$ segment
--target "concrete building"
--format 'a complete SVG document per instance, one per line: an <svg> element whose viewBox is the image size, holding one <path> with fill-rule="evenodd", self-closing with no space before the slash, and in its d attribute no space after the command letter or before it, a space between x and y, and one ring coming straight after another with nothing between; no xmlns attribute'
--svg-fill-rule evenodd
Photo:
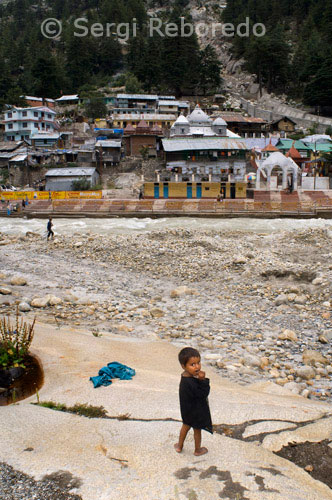
<svg viewBox="0 0 332 500"><path fill-rule="evenodd" d="M103 167L118 165L120 161L121 157L121 149L122 145L121 140L100 140L96 142L95 149L96 161L99 167L105 166Z"/></svg>
<svg viewBox="0 0 332 500"><path fill-rule="evenodd" d="M47 107L41 106L42 107L18 108L15 107L5 112L5 118L4 122L5 128L4 137L6 141L15 141L24 140L29 141L34 134L38 132L54 133L60 127L55 120L56 112Z"/></svg>
<svg viewBox="0 0 332 500"><path fill-rule="evenodd" d="M125 155L128 156L142 156L142 150L146 150L147 157L156 157L160 151L161 139L163 136L163 132L161 128L155 126L150 128L147 123L142 120L135 129L133 126L129 125L124 129L124 134L123 139Z"/></svg>
<svg viewBox="0 0 332 500"><path fill-rule="evenodd" d="M160 114L156 113L150 114L145 113L133 114L127 114L123 114L113 115L113 127L118 128L124 128L129 125L136 127L141 120L144 120L150 127L157 126L163 129L169 129L176 120L176 114Z"/></svg>
<svg viewBox="0 0 332 500"><path fill-rule="evenodd" d="M45 189L48 191L71 191L73 188L73 182L81 179L85 179L90 182L92 188L98 183L99 179L99 175L95 168L73 167L75 168L57 168L48 170L45 175L46 183Z"/></svg>
<svg viewBox="0 0 332 500"><path fill-rule="evenodd" d="M213 120L197 105L191 114L187 117L181 114L171 128L170 138L162 140L167 170L177 175L177 179L192 180L199 179L199 180L239 182L244 180L246 171L246 153L248 149L244 140L227 129L226 121L219 117Z"/></svg>

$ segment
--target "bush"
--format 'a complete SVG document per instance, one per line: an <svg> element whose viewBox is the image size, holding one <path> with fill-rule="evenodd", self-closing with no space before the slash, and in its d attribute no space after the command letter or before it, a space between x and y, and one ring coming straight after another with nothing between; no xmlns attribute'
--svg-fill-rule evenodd
<svg viewBox="0 0 332 500"><path fill-rule="evenodd" d="M85 178L81 178L72 182L72 190L75 191L81 191L90 190L91 188L91 182Z"/></svg>
<svg viewBox="0 0 332 500"><path fill-rule="evenodd" d="M33 340L34 332L35 318L32 324L28 324L21 319L20 323L19 318L18 310L17 308L15 325L12 325L9 318L3 317L0 321L0 368L7 369L14 367L20 367L25 368L24 361L28 354L30 346Z"/></svg>

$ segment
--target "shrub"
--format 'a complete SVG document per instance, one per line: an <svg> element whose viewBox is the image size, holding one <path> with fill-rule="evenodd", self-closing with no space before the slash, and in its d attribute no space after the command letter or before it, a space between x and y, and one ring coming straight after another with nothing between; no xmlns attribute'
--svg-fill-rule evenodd
<svg viewBox="0 0 332 500"><path fill-rule="evenodd" d="M29 352L29 349L33 339L34 334L35 318L32 324L28 324L21 319L19 322L18 308L16 314L16 320L14 325L11 325L10 318L3 317L0 321L0 368L7 369L14 367L20 367L25 368L24 361Z"/></svg>
<svg viewBox="0 0 332 500"><path fill-rule="evenodd" d="M89 190L91 189L91 185L90 181L85 178L82 177L72 182L72 190L75 191L80 191Z"/></svg>

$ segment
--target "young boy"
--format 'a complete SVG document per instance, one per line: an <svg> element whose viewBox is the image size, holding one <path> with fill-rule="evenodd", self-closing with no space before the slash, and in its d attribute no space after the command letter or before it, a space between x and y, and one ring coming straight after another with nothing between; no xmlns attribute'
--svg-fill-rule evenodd
<svg viewBox="0 0 332 500"><path fill-rule="evenodd" d="M195 448L194 455L199 456L203 455L208 452L207 448L201 446L201 430L203 429L211 433L213 432L210 411L207 398L210 391L209 379L205 377L205 372L201 371L201 360L199 352L195 348L186 347L180 351L178 356L180 364L184 370L182 374L179 389L180 407L183 424L180 433L178 443L173 446L179 454L182 450L185 439L190 428L193 427L194 433Z"/></svg>

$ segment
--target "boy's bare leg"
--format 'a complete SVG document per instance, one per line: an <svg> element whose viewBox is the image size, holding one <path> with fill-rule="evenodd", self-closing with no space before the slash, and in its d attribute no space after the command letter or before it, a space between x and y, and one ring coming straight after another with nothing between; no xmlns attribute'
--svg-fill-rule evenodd
<svg viewBox="0 0 332 500"><path fill-rule="evenodd" d="M194 455L196 456L200 456L206 454L208 451L208 449L204 447L201 447L201 429L194 429L194 436L195 448Z"/></svg>
<svg viewBox="0 0 332 500"><path fill-rule="evenodd" d="M189 425L183 424L180 431L179 440L174 446L175 450L179 453L182 451L183 445L188 432L189 431L191 427Z"/></svg>

